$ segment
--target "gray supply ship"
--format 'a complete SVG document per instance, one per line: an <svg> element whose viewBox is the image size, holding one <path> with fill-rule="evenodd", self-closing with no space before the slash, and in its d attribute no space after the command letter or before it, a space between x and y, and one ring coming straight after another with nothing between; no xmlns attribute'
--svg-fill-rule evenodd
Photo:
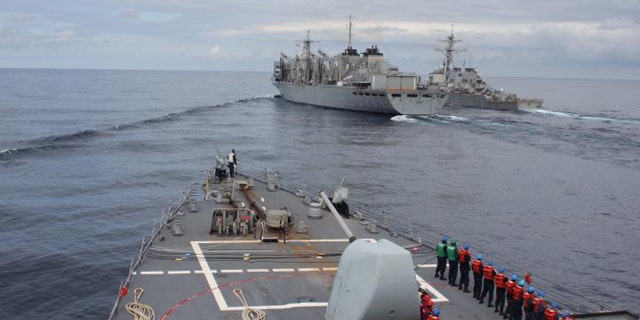
<svg viewBox="0 0 640 320"><path fill-rule="evenodd" d="M427 85L428 88L436 88L441 92L449 94L448 106L488 109L511 111L540 108L543 102L541 99L527 99L519 98L515 93L508 93L494 89L489 85L485 81L475 69L471 67L454 67L453 54L461 50L454 48L455 43L461 40L455 40L453 30L446 40L442 40L445 44L444 48L436 49L444 54L443 65L430 73Z"/></svg>
<svg viewBox="0 0 640 320"><path fill-rule="evenodd" d="M309 184L290 182L269 169L242 167L239 175L228 178L223 160L218 156L215 167L205 172L203 182L194 184L154 222L150 236L144 238L119 291L108 319L277 319L376 320L380 319L419 320L419 291L428 293L444 319L500 319L492 309L480 304L471 295L434 279L434 246L441 236L426 233L409 219L368 209L364 204L351 200L343 181L332 192ZM600 309L600 304L578 305L576 296L550 288L547 296L560 302L566 308L575 307L584 310ZM634 315L621 310L591 314L573 314L572 318L607 319L639 319Z"/></svg>
<svg viewBox="0 0 640 320"><path fill-rule="evenodd" d="M340 55L330 56L320 50L312 54L309 33L303 42L303 51L295 56L282 55L274 64L272 83L279 91L283 99L298 103L340 109L385 114L425 115L438 113L447 101L448 95L444 92L419 88L420 78L416 73L402 72L384 60L383 53L375 46L368 48L361 54L351 46L351 32L352 24L349 20L349 45Z"/></svg>

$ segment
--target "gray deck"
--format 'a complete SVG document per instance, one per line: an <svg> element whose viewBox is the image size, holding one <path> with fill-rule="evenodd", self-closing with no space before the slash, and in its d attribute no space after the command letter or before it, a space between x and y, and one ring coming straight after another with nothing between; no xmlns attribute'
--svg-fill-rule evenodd
<svg viewBox="0 0 640 320"><path fill-rule="evenodd" d="M124 308L125 304L132 301L132 293L135 288L145 289L140 301L155 308L156 319L221 319L241 319L242 304L232 293L232 289L242 289L249 305L258 307L267 312L267 319L324 319L324 314L342 250L349 244L347 238L335 219L328 211L323 211L323 219L308 219L307 214L309 209L299 197L284 191L269 192L262 183L255 181L254 192L265 199L263 205L268 209L279 209L285 206L297 215L295 219L304 221L308 227L308 234L297 234L290 227L286 242L268 243L255 240L253 233L244 237L231 235L209 235L213 208L228 204L219 204L212 200L197 202L198 212L191 212L183 206L184 216L176 216L182 221L184 236L173 236L170 229L164 228L156 238L139 266L133 273L129 287L129 294L119 301L114 319L133 319ZM434 266L426 265L417 270L417 274L427 282L437 307L442 310L442 317L448 319L499 319L492 309L478 303L470 295L447 285L446 281L434 280ZM358 239L390 239L402 246L417 245L408 239L392 237L383 230L377 234L370 234L359 221L353 218L345 220ZM414 252L414 264L423 263L427 253L432 254L431 244ZM250 204L241 192L237 192L233 195L237 203ZM245 254L250 254L250 259L245 259Z"/></svg>

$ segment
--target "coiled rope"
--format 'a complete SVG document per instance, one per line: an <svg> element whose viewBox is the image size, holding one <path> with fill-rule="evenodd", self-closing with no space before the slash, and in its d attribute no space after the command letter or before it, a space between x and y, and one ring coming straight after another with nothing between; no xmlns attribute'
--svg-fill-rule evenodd
<svg viewBox="0 0 640 320"><path fill-rule="evenodd" d="M133 320L155 320L155 313L153 308L149 305L139 302L140 298L144 291L142 288L135 288L133 296L133 302L127 303L125 306L126 311L133 316Z"/></svg>
<svg viewBox="0 0 640 320"><path fill-rule="evenodd" d="M243 304L244 308L242 312L242 320L262 320L266 319L266 313L260 309L249 307L247 302L241 289L233 289L233 293L240 301Z"/></svg>

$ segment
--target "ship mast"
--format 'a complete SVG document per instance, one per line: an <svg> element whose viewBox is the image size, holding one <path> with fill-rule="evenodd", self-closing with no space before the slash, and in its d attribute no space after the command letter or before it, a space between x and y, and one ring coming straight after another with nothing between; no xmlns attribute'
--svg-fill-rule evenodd
<svg viewBox="0 0 640 320"><path fill-rule="evenodd" d="M348 32L349 30L348 37L348 48L351 49L352 47L352 15L350 15L348 16L349 20L349 23L348 28L349 26Z"/></svg>
<svg viewBox="0 0 640 320"><path fill-rule="evenodd" d="M451 32L447 39L438 41L445 43L445 48L435 48L436 51L444 53L443 66L443 70L445 81L445 83L448 83L450 78L451 70L453 66L453 53L464 51L465 50L455 49L454 47L455 43L462 41L460 40L455 40L453 32L453 24L451 24Z"/></svg>
<svg viewBox="0 0 640 320"><path fill-rule="evenodd" d="M305 39L296 42L303 42L303 50L301 55L301 59L303 63L303 74L304 82L307 83L312 79L312 71L311 69L312 65L312 61L311 44L317 41L310 40L310 30L307 30L307 35Z"/></svg>

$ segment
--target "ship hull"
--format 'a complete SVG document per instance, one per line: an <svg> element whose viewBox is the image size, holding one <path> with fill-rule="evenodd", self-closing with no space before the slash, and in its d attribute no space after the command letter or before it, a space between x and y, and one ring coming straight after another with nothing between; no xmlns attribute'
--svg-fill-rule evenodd
<svg viewBox="0 0 640 320"><path fill-rule="evenodd" d="M488 101L485 97L481 95L477 95L461 93L450 93L449 99L447 103L448 106L461 107L484 109L489 109L505 111L514 111L518 110L518 103L515 101L511 102L507 101L503 102L492 101Z"/></svg>
<svg viewBox="0 0 640 320"><path fill-rule="evenodd" d="M305 85L274 81L274 85L279 91L283 99L293 102L324 107L370 113L397 115L421 115L438 113L443 108L447 101L449 95L441 94L430 94L425 91L395 92L380 90L357 89L350 86L324 85Z"/></svg>

